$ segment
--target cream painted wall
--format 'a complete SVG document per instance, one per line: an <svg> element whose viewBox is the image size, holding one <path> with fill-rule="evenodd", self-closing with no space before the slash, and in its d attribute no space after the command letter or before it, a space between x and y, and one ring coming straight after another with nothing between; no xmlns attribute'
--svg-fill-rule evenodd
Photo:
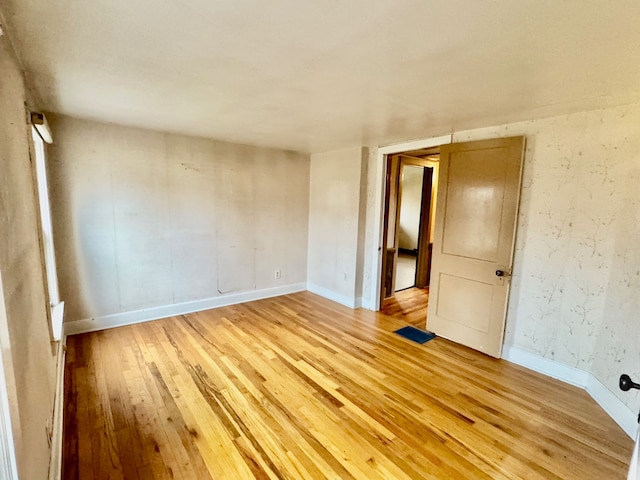
<svg viewBox="0 0 640 480"><path fill-rule="evenodd" d="M398 240L400 248L411 250L417 250L420 223L420 219L422 196L422 183L424 171L423 167L408 165L403 166L402 183L401 203L399 223L399 236Z"/></svg>
<svg viewBox="0 0 640 480"><path fill-rule="evenodd" d="M6 325L0 325L0 342L6 374L19 475L23 480L41 480L47 478L50 454L47 429L51 425L55 390L57 353L50 340L41 252L39 242L39 230L35 192L29 152L30 127L26 124L25 103L28 97L21 72L5 36L0 36L0 71L2 75L0 86L0 271L6 311L0 314L0 322L6 312Z"/></svg>
<svg viewBox="0 0 640 480"><path fill-rule="evenodd" d="M362 278L365 260L364 254L366 207L366 186L368 149L354 148L311 155L311 170L309 211L308 276L309 289L349 305L353 305L357 303L362 291Z"/></svg>
<svg viewBox="0 0 640 480"><path fill-rule="evenodd" d="M455 142L526 134L527 142L513 281L505 342L545 357L592 373L612 392L634 411L640 406L640 394L636 392L621 393L617 386L619 375L623 372L640 379L640 296L640 192L640 104L455 133L453 138ZM367 243L365 275L370 275L375 246ZM375 177L369 176L368 189L375 189ZM371 234L376 219L372 218L366 227ZM369 298L372 294L366 282L364 296Z"/></svg>
<svg viewBox="0 0 640 480"><path fill-rule="evenodd" d="M309 173L309 157L298 153L226 143L56 116L50 120L57 141L51 150L51 166L53 217L62 298L67 304L67 320L71 321L210 298L243 291L258 290L306 281ZM275 278L275 269L283 272L280 279Z"/></svg>
<svg viewBox="0 0 640 480"><path fill-rule="evenodd" d="M356 306L361 306L363 291L365 256L366 230L367 192L366 188L368 172L368 165L367 161L369 153L369 148L362 148L359 155L361 167L360 170L360 188L358 222L358 233L357 246L356 269L355 292L355 302Z"/></svg>

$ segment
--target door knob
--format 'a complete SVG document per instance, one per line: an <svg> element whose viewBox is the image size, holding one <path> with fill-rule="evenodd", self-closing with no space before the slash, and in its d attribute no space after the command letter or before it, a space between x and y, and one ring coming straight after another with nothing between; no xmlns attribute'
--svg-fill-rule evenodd
<svg viewBox="0 0 640 480"><path fill-rule="evenodd" d="M502 277L506 276L506 272L503 270L498 269L495 273L497 277Z"/></svg>
<svg viewBox="0 0 640 480"><path fill-rule="evenodd" d="M629 376L625 374L620 375L619 384L620 390L627 391L633 388L634 389L640 389L640 384L633 382Z"/></svg>

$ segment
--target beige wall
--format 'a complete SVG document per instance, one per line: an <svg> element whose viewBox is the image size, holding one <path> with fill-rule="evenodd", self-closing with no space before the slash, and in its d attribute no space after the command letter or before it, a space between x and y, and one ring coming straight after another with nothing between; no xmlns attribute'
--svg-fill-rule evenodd
<svg viewBox="0 0 640 480"><path fill-rule="evenodd" d="M61 277L77 319L89 316L119 302L120 308L139 308L159 302L184 301L208 294L213 283L221 293L246 288L254 277L264 286L276 285L272 270L283 261L246 262L248 256L234 253L251 251L252 242L225 242L236 232L239 239L251 238L265 224L273 230L261 252L280 244L276 232L290 221L298 240L289 245L306 246L306 233L297 228L308 220L308 250L296 250L300 265L308 254L308 276L286 272L288 283L307 280L310 287L345 303L356 304L361 291L364 299L373 304L370 279L377 241L373 236L376 170L375 153L358 148L312 155L308 205L301 190L292 197L283 192L282 174L289 177L284 186L291 189L292 169L253 159L247 164L235 161L252 157L257 149L62 118L53 123L59 138L70 142L57 142L54 174L58 241L74 247L60 247ZM640 168L640 106L636 105L455 133L454 142L520 134L527 136L521 212L506 343L592 373L629 406L637 409L638 393L620 394L615 383L623 370L640 379L637 312L639 250L637 244L640 209L636 186ZM142 228L139 245L116 236ZM283 214L282 203L296 203L296 211ZM240 180L246 169L253 171L250 181ZM224 266L219 277L220 265L240 265L236 272ZM201 206L213 203L224 206L210 210ZM183 232L195 243L182 244ZM216 243L215 253L208 257L211 243ZM274 174L264 185L258 179ZM146 278L152 279L151 289L144 286ZM269 214L256 213L267 205ZM74 306L73 289L79 292ZM158 198L169 197L168 206ZM254 220L234 223L239 218ZM93 283L101 288L86 289Z"/></svg>
<svg viewBox="0 0 640 480"><path fill-rule="evenodd" d="M57 141L51 151L52 206L61 295L67 306L67 321L132 311L305 282L308 218L309 158L298 153L212 141L57 116L50 121ZM275 269L282 272L281 279L275 279Z"/></svg>
<svg viewBox="0 0 640 480"><path fill-rule="evenodd" d="M54 222L62 297L67 303L67 319L72 320L217 296L233 292L307 281L338 297L356 302L364 278L363 296L371 301L370 277L378 243L372 234L375 217L375 153L358 148L313 155L309 164L308 158L294 153L229 144L60 117L54 119L55 148L50 152ZM640 393L620 393L615 382L622 371L640 379L639 325L640 257L640 105L629 106L456 133L454 142L523 134L527 140L521 211L506 343L592 373L632 409L638 409ZM23 104L26 96L20 71L0 37L0 187L0 264L8 321L6 335L0 335L13 405L12 413L21 478L45 479L49 456L45 428L52 415L56 359L49 342L33 188ZM274 269L282 269L282 280L273 279Z"/></svg>
<svg viewBox="0 0 640 480"><path fill-rule="evenodd" d="M368 149L354 148L311 155L311 169L309 217L308 281L310 290L323 294L335 300L348 305L356 304L362 291L362 278L365 259L364 254L366 207L366 186Z"/></svg>
<svg viewBox="0 0 640 480"><path fill-rule="evenodd" d="M29 153L29 128L26 122L24 102L27 96L22 75L9 46L7 36L0 36L0 272L5 303L7 325L0 325L0 343L7 378L17 459L20 478L26 480L41 480L47 478L50 453L47 430L51 423L55 388L56 354L51 344L47 316L35 191Z"/></svg>

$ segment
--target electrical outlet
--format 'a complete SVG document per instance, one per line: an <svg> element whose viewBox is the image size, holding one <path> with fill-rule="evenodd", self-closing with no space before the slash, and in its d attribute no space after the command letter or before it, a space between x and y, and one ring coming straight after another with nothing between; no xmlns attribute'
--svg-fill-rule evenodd
<svg viewBox="0 0 640 480"><path fill-rule="evenodd" d="M281 270L275 270L275 276L274 274L275 279L280 279L281 277Z"/></svg>

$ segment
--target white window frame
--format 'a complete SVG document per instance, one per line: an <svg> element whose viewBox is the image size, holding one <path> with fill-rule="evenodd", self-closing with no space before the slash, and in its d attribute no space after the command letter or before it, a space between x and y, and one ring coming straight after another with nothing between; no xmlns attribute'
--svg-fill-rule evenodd
<svg viewBox="0 0 640 480"><path fill-rule="evenodd" d="M39 204L40 224L46 281L50 310L51 332L53 340L58 341L62 339L64 308L64 302L61 302L59 292L51 215L47 176L45 143L33 124L31 129L33 141L36 182Z"/></svg>

